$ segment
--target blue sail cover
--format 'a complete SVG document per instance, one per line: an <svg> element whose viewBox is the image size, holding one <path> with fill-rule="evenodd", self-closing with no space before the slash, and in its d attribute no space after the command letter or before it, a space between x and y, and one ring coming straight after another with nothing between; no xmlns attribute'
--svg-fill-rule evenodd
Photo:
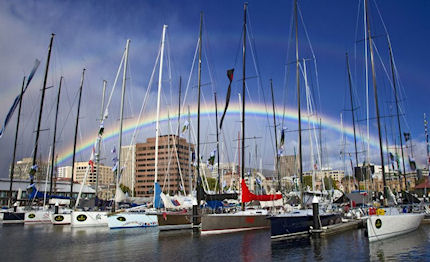
<svg viewBox="0 0 430 262"><path fill-rule="evenodd" d="M2 127L0 130L0 138L2 137L7 125L12 117L14 112L22 98L21 97L21 92L15 99L12 104L12 105L7 114ZM22 94L24 94L35 73L40 63L40 61L36 59L35 64L29 76L26 84L24 90L23 88Z"/></svg>
<svg viewBox="0 0 430 262"><path fill-rule="evenodd" d="M210 209L214 209L223 208L224 207L223 202L218 200L209 200L211 201L206 201L208 207L212 208Z"/></svg>
<svg viewBox="0 0 430 262"><path fill-rule="evenodd" d="M161 193L162 191L160 186L157 181L155 184L155 189L154 204L154 208L162 208L164 207L163 203L161 199Z"/></svg>

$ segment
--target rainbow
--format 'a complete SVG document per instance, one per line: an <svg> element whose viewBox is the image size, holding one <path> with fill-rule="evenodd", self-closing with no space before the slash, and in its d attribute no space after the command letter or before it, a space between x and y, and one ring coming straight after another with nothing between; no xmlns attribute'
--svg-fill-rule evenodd
<svg viewBox="0 0 430 262"><path fill-rule="evenodd" d="M136 128L142 129L153 125L156 119L156 112L151 112L138 124L136 124L136 120L125 123L123 129L123 135L133 132ZM342 127L339 120L325 116L321 116L321 124L323 128L333 130L342 134ZM266 117L267 115L265 104L253 103L249 103L246 107L246 113L252 115L259 117ZM88 136L85 141L80 144L76 150L76 154L92 148L97 137L96 131L93 136ZM60 154L57 160L57 165L60 165L71 159L73 154L73 148L69 147ZM227 117L236 116L240 114L240 105L237 103L231 103L228 108ZM290 108L285 108L285 119L292 121L297 121L297 111ZM201 106L201 113L202 117L208 117L215 114L213 106ZM118 136L119 130L111 130L104 133L103 138L104 141L111 140ZM343 133L348 137L353 138L353 130L352 126L343 125ZM283 117L283 106L276 105L277 118ZM193 105L190 109L190 114L193 118L197 116L197 106ZM380 144L377 139L371 136L369 143L372 146L376 147ZM168 121L168 114L165 112L160 113L160 122ZM357 139L363 141L367 141L365 137L357 133ZM319 120L310 120L315 124L319 124ZM171 116L172 119L175 116Z"/></svg>

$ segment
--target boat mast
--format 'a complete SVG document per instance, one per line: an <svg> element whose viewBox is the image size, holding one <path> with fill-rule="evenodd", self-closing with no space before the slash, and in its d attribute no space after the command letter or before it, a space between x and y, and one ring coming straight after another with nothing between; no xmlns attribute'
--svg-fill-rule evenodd
<svg viewBox="0 0 430 262"><path fill-rule="evenodd" d="M404 156L403 146L402 137L402 133L400 121L400 115L398 101L398 97L396 84L395 73L394 63L393 58L391 44L389 37L388 38L388 44L389 48L390 60L392 76L394 92L396 106L397 120L399 133L400 147L402 156L403 172L405 190L408 190L407 185Z"/></svg>
<svg viewBox="0 0 430 262"><path fill-rule="evenodd" d="M242 52L243 58L242 63L243 67L242 82L242 97L243 95L242 102L242 149L242 158L241 179L243 180L245 179L244 175L245 167L245 117L245 108L246 92L245 73L246 51L246 41L247 23L246 19L247 19L246 15L247 11L247 3L245 3L244 6L244 13L243 34L243 45ZM241 203L242 207L242 210L244 210L245 206L243 202Z"/></svg>
<svg viewBox="0 0 430 262"><path fill-rule="evenodd" d="M96 159L96 165L97 169L96 178L96 188L95 190L96 200L98 203L98 189L100 169L101 148L102 135L99 133L98 141L98 145ZM105 99L105 94L107 82L106 80L103 80L102 100L101 106L100 123L100 128L102 128L103 120L104 103Z"/></svg>
<svg viewBox="0 0 430 262"><path fill-rule="evenodd" d="M354 139L355 155L356 166L358 166L358 155L356 137L355 118L354 110L355 110L353 101L352 84L351 75L350 70L348 53L346 53L346 60L348 75L348 79L350 94L350 101L352 118L353 126Z"/></svg>
<svg viewBox="0 0 430 262"><path fill-rule="evenodd" d="M178 141L179 143L180 130L180 126L181 110L181 87L182 79L180 75L179 82L179 89L178 106L178 126L177 131Z"/></svg>
<svg viewBox="0 0 430 262"><path fill-rule="evenodd" d="M275 170L277 174L278 178L278 190L282 189L281 188L281 177L280 173L278 169L279 157L278 150L277 131L276 116L275 107L275 103L274 96L272 79L270 79L271 92L272 98L273 119L274 126L275 140L275 152L276 156L275 163Z"/></svg>
<svg viewBox="0 0 430 262"><path fill-rule="evenodd" d="M51 54L53 41L55 35L56 34L52 33L48 50L48 53L47 62L45 70L43 86L42 91L40 106L38 122L35 141L34 152L32 163L32 167L36 166L36 162L38 147L38 143L40 131L40 127L42 118L44 99L46 87L48 74L49 66ZM32 185L34 181L34 176L30 174L30 185Z"/></svg>
<svg viewBox="0 0 430 262"><path fill-rule="evenodd" d="M301 127L301 122L300 89L299 68L300 64L299 63L298 42L298 27L297 0L295 0L294 4L294 8L295 30L296 52L296 72L297 90L298 122L298 128L299 150L299 165L300 187L300 193L301 195L300 200L302 208L303 208L304 201L303 203L304 197L303 190L303 176L302 169L303 171L302 154L302 148Z"/></svg>
<svg viewBox="0 0 430 262"><path fill-rule="evenodd" d="M49 194L52 195L53 181L54 172L55 164L55 160L54 162L55 156L55 149L56 139L57 123L59 107L60 97L61 90L63 78L63 76L61 76L60 79L59 87L57 97L56 112L55 116L54 129L53 139L52 146L51 165L50 180L50 189Z"/></svg>
<svg viewBox="0 0 430 262"><path fill-rule="evenodd" d="M84 80L85 68L84 68L82 72L82 74L79 92L78 106L76 120L74 138L73 152L72 163L72 169L70 185L70 205L72 208L73 204L72 202L73 196L73 190L74 170L76 153L77 133L78 131L79 118L81 101L82 89Z"/></svg>
<svg viewBox="0 0 430 262"><path fill-rule="evenodd" d="M119 179L121 175L122 171L121 159L122 143L122 138L123 120L124 102L126 86L126 78L127 72L128 58L130 39L127 39L125 52L124 69L123 73L122 90L121 95L120 116L120 127L119 131L118 160L117 172L115 184L116 191L119 186ZM115 211L116 203L116 199L115 199L113 207L113 211Z"/></svg>
<svg viewBox="0 0 430 262"><path fill-rule="evenodd" d="M15 136L14 143L14 148L13 152L11 168L10 175L10 179L9 196L8 207L10 208L12 204L12 189L14 173L15 162L16 154L17 141L18 137L19 127L20 118L22 105L22 100L24 92L24 89L26 77L24 75L23 79L20 97L20 101L19 103L17 120Z"/></svg>
<svg viewBox="0 0 430 262"><path fill-rule="evenodd" d="M217 166L218 184L219 186L218 193L222 192L221 191L221 184L220 167L220 161L219 144L219 136L218 121L217 104L217 99L216 92L214 92L215 106L215 111L216 127L216 131L217 149Z"/></svg>
<svg viewBox="0 0 430 262"><path fill-rule="evenodd" d="M366 19L367 29L369 41L370 56L371 60L372 76L374 91L374 96L376 112L377 116L378 132L379 141L380 155L382 170L383 181L384 191L384 205L386 205L388 198L386 183L385 170L384 162L383 149L382 141L381 128L380 117L377 92L376 79L374 60L373 47L373 43L370 28L370 22L368 16L368 8L366 4ZM365 0L366 3L367 0Z"/></svg>
<svg viewBox="0 0 430 262"><path fill-rule="evenodd" d="M163 58L164 54L165 36L167 28L167 25L163 25L161 48L160 53L161 51L160 58L159 73L158 86L157 107L156 129L155 153L155 167L154 188L154 208L159 208L155 206L156 193L156 189L155 186L158 180L158 155L159 147L158 149L159 139L159 126L160 104L161 96L162 80Z"/></svg>
<svg viewBox="0 0 430 262"><path fill-rule="evenodd" d="M426 146L427 160L426 158L427 168L427 172L429 172L429 160L430 160L429 156L430 152L429 143L428 129L427 126L428 124L426 115L424 112L424 126L425 130ZM427 183L426 184L426 186L424 188L424 193L426 197L427 195ZM428 182L428 175L425 181Z"/></svg>
<svg viewBox="0 0 430 262"><path fill-rule="evenodd" d="M191 163L192 159L191 144L191 133L190 124L191 126L190 119L190 113L189 104L188 106L188 145L189 161L188 165L189 177L189 192L191 196L192 194L192 172Z"/></svg>
<svg viewBox="0 0 430 262"><path fill-rule="evenodd" d="M197 182L196 186L197 194L197 207L199 206L202 199L201 200L202 195L198 193L201 189L199 189L203 186L201 184L202 182L200 176L200 109L201 87L201 64L202 42L202 36L203 16L203 12L201 12L200 15L200 19L199 40L199 47L198 68L198 95L197 116L197 155L196 153L197 161Z"/></svg>

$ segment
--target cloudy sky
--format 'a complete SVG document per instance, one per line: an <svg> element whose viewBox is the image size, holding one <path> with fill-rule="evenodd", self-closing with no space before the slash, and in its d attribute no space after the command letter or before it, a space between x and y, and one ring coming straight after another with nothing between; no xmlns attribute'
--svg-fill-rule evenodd
<svg viewBox="0 0 430 262"><path fill-rule="evenodd" d="M203 107L214 111L213 92L218 94L218 112L223 110L228 82L225 70L235 68L230 110L227 115L223 131L222 161L237 161L237 135L240 129L237 94L241 92L242 64L241 44L243 16L243 2L239 1L0 1L0 74L2 93L0 100L0 122L4 119L14 98L19 92L23 76L29 74L35 59L41 60L41 65L24 98L17 153L17 159L32 155L48 45L51 33L55 33L48 83L43 112L41 137L38 155L47 160L52 139L56 98L60 76L64 76L59 115L57 153L62 165L70 164L70 158L64 157L70 152L77 108L77 96L82 70L86 67L78 139L78 148L95 138L98 128L103 80L107 80L110 94L127 39L131 40L128 67L125 109L126 125L134 126L147 91L150 86L142 121L154 123L158 67L154 71L154 79L149 86L159 50L163 23L168 25L163 72L162 115L172 115L171 128L176 131L179 77L182 76L182 104L196 110L197 69L192 67L198 39L200 12L204 12L202 73ZM350 130L352 124L345 57L345 52L349 54L359 135L366 137L366 98L363 14L363 1L317 1L301 0L299 4L299 57L305 59L307 80L315 119L322 117L322 139L323 165L344 169L340 152L353 152L353 141L349 132L346 136L346 147L342 150L342 135L340 131L340 114L343 113L343 125ZM296 114L297 100L295 77L295 47L292 19L293 1L249 1L246 73L248 93L246 97L246 137L258 137L247 140L246 165L259 166L260 158L264 168L273 169L274 142L269 79L273 79L278 126L278 142L281 127L288 129L283 152L292 155L297 149L297 121L292 117ZM414 153L420 167L425 165L425 140L422 114L430 113L427 106L429 94L426 78L429 67L428 40L430 3L426 1L370 1L369 10L372 34L375 38L375 62L380 108L383 119L383 141L388 140L389 150L399 143L391 76L387 39L387 32L392 43L397 74L396 79L400 95L402 130L411 133ZM0 176L5 178L12 158L16 113L0 141L0 162L3 172ZM203 154L205 159L214 148L215 119L213 114L204 114L202 127ZM110 115L105 124L106 132L115 132L118 128L121 82L119 80L109 108ZM306 130L303 134L305 170L311 167L311 148L316 152L318 131L311 133ZM371 72L369 63L369 128L372 142L377 139ZM304 66L301 62L301 83L303 127L308 129ZM136 138L139 143L155 134L155 126L151 124L138 129ZM110 151L118 140L114 137L104 143L105 164L111 165ZM369 156L372 162L379 162L379 149L373 143L370 147ZM77 154L78 161L88 161L90 150L86 149ZM358 141L359 152L367 150L365 138ZM124 135L124 144L130 143L133 129ZM163 135L169 132L169 125L164 121L161 128ZM363 161L365 154L360 152L359 161ZM196 130L196 121L193 117L192 124Z"/></svg>

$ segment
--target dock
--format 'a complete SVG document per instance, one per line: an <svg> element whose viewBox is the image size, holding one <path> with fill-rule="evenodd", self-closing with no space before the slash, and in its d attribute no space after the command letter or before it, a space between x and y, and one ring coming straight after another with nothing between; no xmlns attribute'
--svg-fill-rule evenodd
<svg viewBox="0 0 430 262"><path fill-rule="evenodd" d="M345 222L327 226L317 230L315 229L310 229L310 233L311 235L320 236L327 236L336 234L348 231L357 229L362 228L365 226L365 220L352 220Z"/></svg>

